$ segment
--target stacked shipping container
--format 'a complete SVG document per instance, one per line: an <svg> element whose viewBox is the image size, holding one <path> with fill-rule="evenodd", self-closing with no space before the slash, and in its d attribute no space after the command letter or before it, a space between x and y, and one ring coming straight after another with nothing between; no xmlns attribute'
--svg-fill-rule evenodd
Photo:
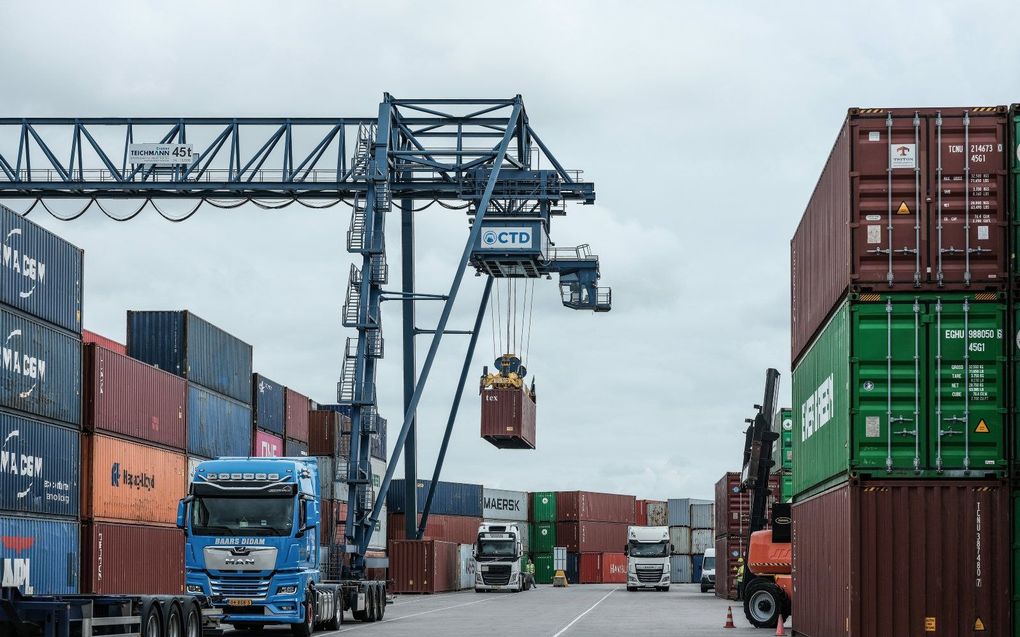
<svg viewBox="0 0 1020 637"><path fill-rule="evenodd" d="M556 546L565 547L568 553L568 563L576 564L576 569L568 568L568 581L575 572L576 581L580 582L581 564L583 558L587 564L598 565L587 568L588 579L603 571L602 565L611 570L617 559L614 554L621 554L627 543L627 527L636 523L637 508L635 496L581 491L562 491L555 494L556 525L555 530ZM586 554L610 554L603 558L584 557Z"/></svg>
<svg viewBox="0 0 1020 637"><path fill-rule="evenodd" d="M728 472L715 484L714 529L715 527L716 570L715 593L717 597L733 600L737 598L736 576L739 560L744 554L747 548L750 517L750 494L742 491L740 474L736 472ZM774 473L770 476L769 485L771 495L768 500L765 518L771 520L771 505L780 499L780 475Z"/></svg>
<svg viewBox="0 0 1020 637"><path fill-rule="evenodd" d="M672 548L671 563L671 581L675 583L688 583L700 580L700 569L696 571L694 567L694 556L703 556L706 549L713 546L714 505L712 501L689 498L667 500L667 519Z"/></svg>
<svg viewBox="0 0 1020 637"><path fill-rule="evenodd" d="M547 584L552 583L555 572L553 566L553 549L557 546L556 529L556 517L557 504L555 492L532 492L528 500L529 504L529 534L531 558L536 568L536 584Z"/></svg>

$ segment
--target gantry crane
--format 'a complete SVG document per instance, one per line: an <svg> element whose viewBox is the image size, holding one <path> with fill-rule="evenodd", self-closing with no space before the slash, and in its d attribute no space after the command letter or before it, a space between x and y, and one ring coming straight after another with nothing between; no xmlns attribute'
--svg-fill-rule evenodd
<svg viewBox="0 0 1020 637"><path fill-rule="evenodd" d="M343 578L363 579L365 567L386 565L365 560L365 553L402 450L405 460L407 537L422 536L433 494L428 494L420 525L416 526L416 412L444 334L470 334L470 340L433 478L438 478L494 278L540 278L557 274L564 306L603 313L611 308L611 290L599 286L599 259L584 245L567 249L553 246L548 238L552 218L565 213L565 202L594 203L594 184L582 180L579 172L566 170L532 128L520 96L507 99L398 99L386 93L375 116L298 118L271 117L39 118L0 118L0 198L33 200L25 215L40 205L63 221L77 218L94 206L115 220L126 221L150 205L170 221L182 221L204 204L233 208L249 202L270 209L296 203L321 209L342 202L353 208L345 248L362 259L351 266L341 321L358 332L345 343L337 400L351 407L350 461L345 472L349 491ZM376 363L385 354L380 305L388 299L402 303L404 417L376 500L372 499L369 449L372 434L386 427L376 403ZM471 229L447 293L424 294L415 290L414 213L434 204L466 212ZM450 316L468 265L487 276L475 325L471 330L448 330ZM395 207L401 212L401 289L387 290L389 268L386 257L385 214ZM416 301L442 301L443 309L435 329L419 329L415 322ZM124 218L110 214L102 203L110 198L141 201L137 210ZM52 199L82 199L86 204L70 217L56 215L46 203ZM182 218L169 215L158 204L166 199L194 200L196 206ZM416 375L414 337L423 333L432 337L420 374Z"/></svg>

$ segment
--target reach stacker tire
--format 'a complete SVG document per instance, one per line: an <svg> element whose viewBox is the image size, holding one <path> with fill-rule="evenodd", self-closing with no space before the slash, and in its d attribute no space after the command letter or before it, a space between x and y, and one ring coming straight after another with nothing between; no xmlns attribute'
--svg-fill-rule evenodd
<svg viewBox="0 0 1020 637"><path fill-rule="evenodd" d="M745 616L750 623L757 628L777 628L778 618L782 611L790 606L785 594L782 589L771 580L764 578L755 578L746 585L744 592L744 608Z"/></svg>

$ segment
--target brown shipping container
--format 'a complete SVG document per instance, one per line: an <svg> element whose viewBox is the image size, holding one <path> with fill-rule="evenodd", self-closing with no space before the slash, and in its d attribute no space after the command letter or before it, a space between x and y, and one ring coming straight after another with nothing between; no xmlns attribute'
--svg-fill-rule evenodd
<svg viewBox="0 0 1020 637"><path fill-rule="evenodd" d="M339 453L339 437L342 425L349 429L349 419L335 411L323 410L311 410L308 415L308 435L309 455L318 456L332 456Z"/></svg>
<svg viewBox="0 0 1020 637"><path fill-rule="evenodd" d="M82 340L83 344L97 344L109 350L119 354L126 355L126 346L114 340L91 331L87 330L82 330Z"/></svg>
<svg viewBox="0 0 1020 637"><path fill-rule="evenodd" d="M393 593L435 593L451 591L458 585L457 560L457 543L427 539L425 540L392 540L389 544L389 553L390 575Z"/></svg>
<svg viewBox="0 0 1020 637"><path fill-rule="evenodd" d="M157 594L178 595L184 592L184 533L175 528L105 523L83 523L81 543L81 592L100 594Z"/></svg>
<svg viewBox="0 0 1020 637"><path fill-rule="evenodd" d="M557 546L565 546L568 552L584 553L589 552L618 552L623 551L627 543L627 529L629 525L625 523L583 521L581 522L558 522L556 526L556 540Z"/></svg>
<svg viewBox="0 0 1020 637"><path fill-rule="evenodd" d="M460 544L474 544L477 540L479 527L482 522L482 518L462 516L442 515L430 514L428 519L424 537ZM390 514L387 523L389 539L402 540L406 538L404 529L405 514ZM422 514L418 514L417 519L420 524Z"/></svg>
<svg viewBox="0 0 1020 637"><path fill-rule="evenodd" d="M321 516L323 527L320 533L320 544L323 546L330 546L331 536L335 544L344 544L347 513L347 503L332 500L321 500Z"/></svg>
<svg viewBox="0 0 1020 637"><path fill-rule="evenodd" d="M732 535L723 535L715 538L716 564L715 596L723 599L736 600L737 596L736 583L736 574L739 567L739 559L744 551L744 540L742 536Z"/></svg>
<svg viewBox="0 0 1020 637"><path fill-rule="evenodd" d="M148 443L184 450L187 444L186 418L187 382L182 378L94 344L84 346L84 424L87 431L103 431L134 438Z"/></svg>
<svg viewBox="0 0 1020 637"><path fill-rule="evenodd" d="M634 524L636 520L636 500L635 496L581 491L562 491L556 493L557 521L591 521L614 522Z"/></svg>
<svg viewBox="0 0 1020 637"><path fill-rule="evenodd" d="M845 635L852 637L898 637L908 635L1010 635L1010 492L1005 482L969 480L893 481L851 482L793 505L793 579L795 594L795 633L809 637Z"/></svg>
<svg viewBox="0 0 1020 637"><path fill-rule="evenodd" d="M497 447L509 449L534 449L536 445L536 400L530 396L524 388L486 388L481 391L481 437Z"/></svg>
<svg viewBox="0 0 1020 637"><path fill-rule="evenodd" d="M309 432L309 413L311 407L309 398L287 387L285 393L285 437L307 443Z"/></svg>
<svg viewBox="0 0 1020 637"><path fill-rule="evenodd" d="M729 535L741 535L746 533L750 518L750 492L740 492L740 473L734 472L728 472L715 485L715 504L714 508L716 536ZM779 501L781 478L780 474L771 474L769 478L769 484L772 495L766 507L766 521L771 520L771 505Z"/></svg>
<svg viewBox="0 0 1020 637"><path fill-rule="evenodd" d="M1007 284L1008 155L1005 107L981 107L966 109L850 109L791 242L792 360L795 364L840 299L851 289L858 291L886 291L1001 290Z"/></svg>
<svg viewBox="0 0 1020 637"><path fill-rule="evenodd" d="M94 434L84 436L82 443L82 519L88 519L175 526L178 500L185 496L187 487L187 458L184 454L108 436Z"/></svg>

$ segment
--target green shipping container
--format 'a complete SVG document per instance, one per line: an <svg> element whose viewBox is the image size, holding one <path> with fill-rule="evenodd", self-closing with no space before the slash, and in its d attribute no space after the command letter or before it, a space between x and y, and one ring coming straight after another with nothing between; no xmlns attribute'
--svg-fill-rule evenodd
<svg viewBox="0 0 1020 637"><path fill-rule="evenodd" d="M773 463L772 472L780 475L780 502L790 502L792 497L792 459L793 423L792 408L782 408L775 414L773 426L780 437L774 444L773 451Z"/></svg>
<svg viewBox="0 0 1020 637"><path fill-rule="evenodd" d="M555 492L533 492L531 498L530 522L556 522L556 499Z"/></svg>
<svg viewBox="0 0 1020 637"><path fill-rule="evenodd" d="M853 474L878 478L961 477L1000 477L1006 471L1007 365L1006 307L996 293L949 294L864 294L847 299L837 310L793 371L793 488L795 496L812 494Z"/></svg>
<svg viewBox="0 0 1020 637"><path fill-rule="evenodd" d="M541 584L551 584L554 577L554 560L552 554L532 554L532 559L535 565L536 572L535 577L536 583Z"/></svg>
<svg viewBox="0 0 1020 637"><path fill-rule="evenodd" d="M552 553L556 543L556 526L554 522L540 522L531 524L529 539L530 549L536 553Z"/></svg>
<svg viewBox="0 0 1020 637"><path fill-rule="evenodd" d="M1014 488L1012 494L1013 512L1014 510L1012 536L1013 562L1013 633L1014 637L1020 637L1020 489Z"/></svg>

